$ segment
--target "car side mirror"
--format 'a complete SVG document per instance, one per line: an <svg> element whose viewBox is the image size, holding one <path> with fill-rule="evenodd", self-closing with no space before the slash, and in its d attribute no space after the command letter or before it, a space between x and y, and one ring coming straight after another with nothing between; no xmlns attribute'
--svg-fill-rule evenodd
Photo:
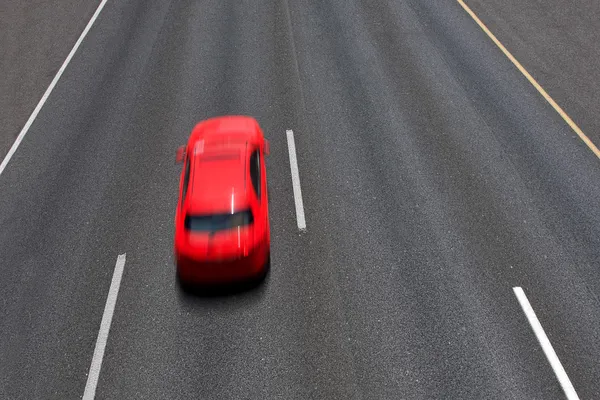
<svg viewBox="0 0 600 400"><path fill-rule="evenodd" d="M264 151L266 155L269 155L270 153L270 146L269 141L265 139L264 144Z"/></svg>
<svg viewBox="0 0 600 400"><path fill-rule="evenodd" d="M176 154L176 162L177 164L182 163L185 157L185 152L186 154L185 147L186 146L181 146L177 149Z"/></svg>

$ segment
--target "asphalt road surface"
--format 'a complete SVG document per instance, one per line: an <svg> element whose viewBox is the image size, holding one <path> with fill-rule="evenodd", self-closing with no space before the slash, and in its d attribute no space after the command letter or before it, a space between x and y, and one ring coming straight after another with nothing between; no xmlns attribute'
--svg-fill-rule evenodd
<svg viewBox="0 0 600 400"><path fill-rule="evenodd" d="M512 288L522 287L580 399L600 399L600 161L456 1L403 0L306 0L286 1L109 0L0 178L0 399L77 399L83 395L118 254L127 256L96 391L95 399L560 399L566 396ZM272 270L266 282L256 289L229 296L206 298L181 293L176 283L172 252L174 215L180 167L174 163L175 152L198 120L221 114L247 114L256 116L272 146L267 162L272 230ZM598 56L580 49L559 61L528 33L547 29L544 46L578 46L574 31L586 29L596 37L600 18L562 20L551 13L510 12L497 1L477 0L471 5L532 74L541 64L548 75L539 80L598 146ZM286 132L294 130L307 231L297 229ZM69 19L59 60L39 69L57 70L99 2L81 6L80 15ZM530 9L561 6L564 1L527 1ZM25 103L34 107L48 82L41 82ZM2 128L4 155L18 131ZM580 52L593 72L574 68ZM32 110L22 105L21 126Z"/></svg>
<svg viewBox="0 0 600 400"><path fill-rule="evenodd" d="M1 0L0 6L0 159L3 158L68 54L98 5L98 0Z"/></svg>

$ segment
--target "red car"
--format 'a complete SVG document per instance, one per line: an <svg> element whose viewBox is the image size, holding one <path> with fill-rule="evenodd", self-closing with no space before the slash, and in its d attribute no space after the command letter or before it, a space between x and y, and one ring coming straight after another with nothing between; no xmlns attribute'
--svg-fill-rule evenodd
<svg viewBox="0 0 600 400"><path fill-rule="evenodd" d="M195 126L187 144L177 150L177 162L184 164L181 175L179 199L176 212L174 250L179 281L183 284L203 284L226 283L257 278L261 280L267 273L270 266L270 226L269 222L266 169L264 158L269 152L269 146L258 123L254 118L245 116L221 116L202 121Z"/></svg>

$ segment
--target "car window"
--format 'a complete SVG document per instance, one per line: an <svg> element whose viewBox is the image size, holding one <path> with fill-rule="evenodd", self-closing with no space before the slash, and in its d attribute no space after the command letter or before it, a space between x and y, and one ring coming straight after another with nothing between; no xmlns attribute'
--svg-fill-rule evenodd
<svg viewBox="0 0 600 400"><path fill-rule="evenodd" d="M259 149L253 151L250 158L250 173L252 184L258 199L260 200L261 196L260 187L261 176L260 175L260 158Z"/></svg>
<svg viewBox="0 0 600 400"><path fill-rule="evenodd" d="M191 170L190 161L189 157L186 157L185 166L184 165L185 171L183 184L182 195L182 199L181 206L183 207L184 200L186 195L189 183L190 173Z"/></svg>
<svg viewBox="0 0 600 400"><path fill-rule="evenodd" d="M252 224L253 222L253 216L250 210L247 209L233 214L229 213L204 215L187 215L184 221L184 226L186 230L208 232L215 232Z"/></svg>

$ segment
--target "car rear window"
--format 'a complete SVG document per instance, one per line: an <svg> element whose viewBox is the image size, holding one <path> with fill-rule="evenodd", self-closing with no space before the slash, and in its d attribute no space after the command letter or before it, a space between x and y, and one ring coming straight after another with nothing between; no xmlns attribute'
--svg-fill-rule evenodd
<svg viewBox="0 0 600 400"><path fill-rule="evenodd" d="M185 229L190 231L213 232L219 231L252 224L253 222L253 216L250 210L245 210L232 214L230 213L205 215L187 215L184 222Z"/></svg>

